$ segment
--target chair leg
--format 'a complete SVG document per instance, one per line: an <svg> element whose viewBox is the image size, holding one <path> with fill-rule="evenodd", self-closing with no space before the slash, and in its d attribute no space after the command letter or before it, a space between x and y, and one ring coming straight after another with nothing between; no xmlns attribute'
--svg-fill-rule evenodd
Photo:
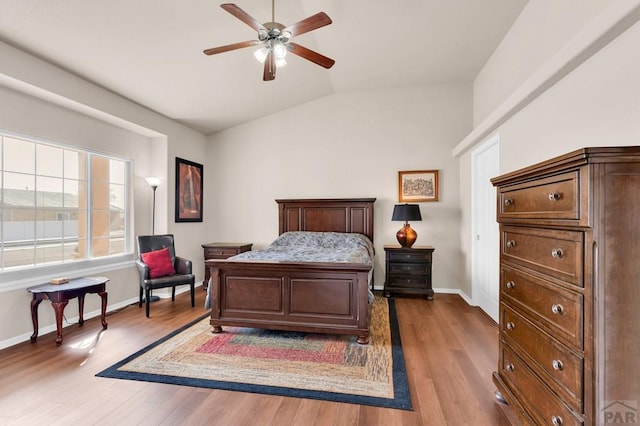
<svg viewBox="0 0 640 426"><path fill-rule="evenodd" d="M143 288L144 287L140 286L139 295L139 309L142 305L143 297Z"/></svg>
<svg viewBox="0 0 640 426"><path fill-rule="evenodd" d="M150 302L151 292L149 288L145 288L145 301L146 317L149 318L150 314Z"/></svg>
<svg viewBox="0 0 640 426"><path fill-rule="evenodd" d="M195 307L195 284L193 283L190 284L191 300L191 304L192 308Z"/></svg>

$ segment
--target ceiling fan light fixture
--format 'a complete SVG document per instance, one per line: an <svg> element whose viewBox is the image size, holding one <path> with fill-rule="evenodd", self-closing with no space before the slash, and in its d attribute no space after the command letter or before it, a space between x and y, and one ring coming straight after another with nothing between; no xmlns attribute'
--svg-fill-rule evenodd
<svg viewBox="0 0 640 426"><path fill-rule="evenodd" d="M283 61L286 56L287 52L287 50L286 46L282 43L275 43L273 47L273 51L276 58L276 60L281 59Z"/></svg>
<svg viewBox="0 0 640 426"><path fill-rule="evenodd" d="M254 52L255 59L256 58L260 63L264 64L264 63L269 52L269 51L264 45Z"/></svg>
<svg viewBox="0 0 640 426"><path fill-rule="evenodd" d="M280 68L286 66L286 59L282 58L277 58L276 57L275 62L276 67Z"/></svg>

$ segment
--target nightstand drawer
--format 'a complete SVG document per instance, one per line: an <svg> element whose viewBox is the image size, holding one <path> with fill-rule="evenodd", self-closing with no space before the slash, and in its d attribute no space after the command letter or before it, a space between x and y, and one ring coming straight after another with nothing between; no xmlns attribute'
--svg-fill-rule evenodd
<svg viewBox="0 0 640 426"><path fill-rule="evenodd" d="M389 280L386 284L387 287L415 288L421 288L426 289L428 275L427 277L426 275L422 277L410 276L391 276Z"/></svg>
<svg viewBox="0 0 640 426"><path fill-rule="evenodd" d="M240 253L237 249L229 248L206 248L203 256L207 259L225 259L235 255Z"/></svg>
<svg viewBox="0 0 640 426"><path fill-rule="evenodd" d="M430 264L420 263L390 263L389 268L389 273L392 275L425 275L429 273L431 269Z"/></svg>
<svg viewBox="0 0 640 426"><path fill-rule="evenodd" d="M431 262L431 253L423 251L406 251L402 250L404 251L390 252L388 254L388 258L390 262L397 262L416 263Z"/></svg>

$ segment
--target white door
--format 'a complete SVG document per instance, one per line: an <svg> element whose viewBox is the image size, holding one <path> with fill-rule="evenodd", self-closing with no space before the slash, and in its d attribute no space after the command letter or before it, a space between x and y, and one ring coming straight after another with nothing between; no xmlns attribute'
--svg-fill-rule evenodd
<svg viewBox="0 0 640 426"><path fill-rule="evenodd" d="M473 302L498 323L499 297L499 230L496 218L496 191L489 179L499 175L500 144L499 135L495 135L482 145L472 152L472 239L472 286Z"/></svg>

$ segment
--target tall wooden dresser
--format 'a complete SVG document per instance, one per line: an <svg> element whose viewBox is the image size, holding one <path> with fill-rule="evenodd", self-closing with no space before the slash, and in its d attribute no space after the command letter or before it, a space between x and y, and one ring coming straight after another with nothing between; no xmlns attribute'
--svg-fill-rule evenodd
<svg viewBox="0 0 640 426"><path fill-rule="evenodd" d="M640 424L640 341L640 147L608 147L604 148L586 148L492 179L492 183L497 187L498 219L500 226L500 333L498 370L492 375L498 391L525 424L566 425L589 425L613 423L614 418L634 418Z"/></svg>

